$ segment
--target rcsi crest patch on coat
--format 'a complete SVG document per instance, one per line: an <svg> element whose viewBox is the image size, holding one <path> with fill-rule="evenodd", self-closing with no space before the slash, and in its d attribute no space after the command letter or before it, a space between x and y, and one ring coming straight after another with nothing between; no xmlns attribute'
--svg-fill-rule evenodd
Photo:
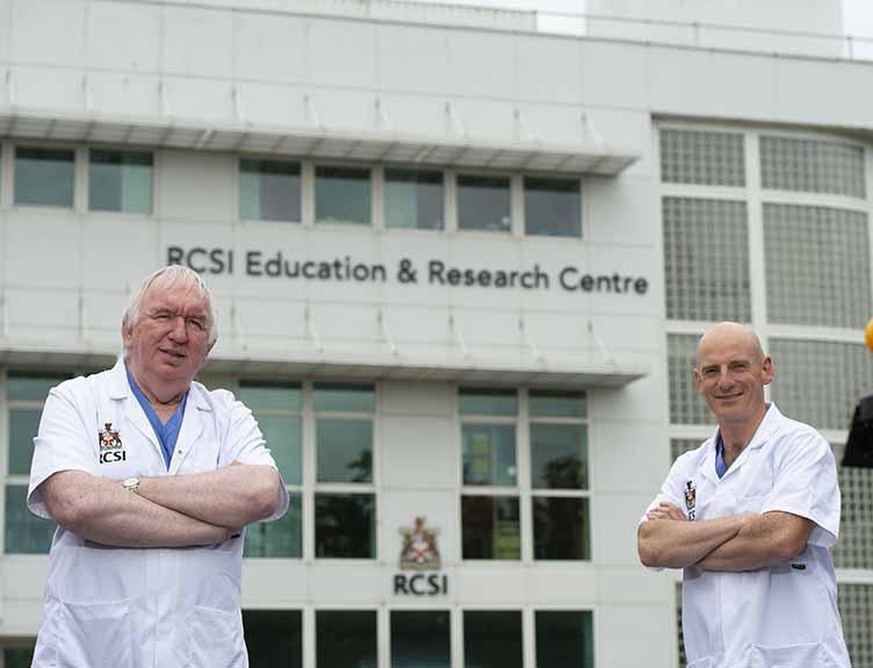
<svg viewBox="0 0 873 668"><path fill-rule="evenodd" d="M696 487L692 480L687 480L684 493L685 499L685 503L689 520L694 520L696 515Z"/></svg>
<svg viewBox="0 0 873 668"><path fill-rule="evenodd" d="M99 452L100 450L99 460L101 464L122 461L126 461L126 453L123 448L123 444L118 430L112 430L112 422L106 422L102 431L98 433Z"/></svg>

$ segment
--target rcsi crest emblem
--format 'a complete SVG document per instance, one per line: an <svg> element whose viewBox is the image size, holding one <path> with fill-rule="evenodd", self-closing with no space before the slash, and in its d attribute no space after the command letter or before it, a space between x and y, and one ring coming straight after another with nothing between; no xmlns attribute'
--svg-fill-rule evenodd
<svg viewBox="0 0 873 668"><path fill-rule="evenodd" d="M99 460L101 464L113 462L126 461L126 453L123 448L123 444L118 430L112 430L112 422L106 422L102 431L98 433L99 452L100 450Z"/></svg>
<svg viewBox="0 0 873 668"><path fill-rule="evenodd" d="M400 559L400 570L439 570L441 563L440 553L436 541L436 536L440 530L425 528L425 517L415 517L415 528L405 527L401 528L400 532L403 536L403 544Z"/></svg>
<svg viewBox="0 0 873 668"><path fill-rule="evenodd" d="M684 492L686 509L688 513L688 519L694 521L696 516L696 488L692 480L688 480L686 483L686 487Z"/></svg>

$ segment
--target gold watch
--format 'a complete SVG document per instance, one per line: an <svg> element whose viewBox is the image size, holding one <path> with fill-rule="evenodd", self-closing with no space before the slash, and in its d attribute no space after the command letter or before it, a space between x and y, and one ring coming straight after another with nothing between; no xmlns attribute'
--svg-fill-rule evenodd
<svg viewBox="0 0 873 668"><path fill-rule="evenodd" d="M140 485L140 477L130 477L121 482L124 489L130 492L134 493L138 493L138 489Z"/></svg>

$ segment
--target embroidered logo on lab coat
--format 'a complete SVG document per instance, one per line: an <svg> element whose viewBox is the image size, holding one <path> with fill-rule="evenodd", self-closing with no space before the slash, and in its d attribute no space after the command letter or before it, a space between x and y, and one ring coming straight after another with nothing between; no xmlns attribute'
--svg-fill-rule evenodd
<svg viewBox="0 0 873 668"><path fill-rule="evenodd" d="M691 479L686 482L685 495L685 503L688 514L688 520L694 520L696 515L696 487Z"/></svg>
<svg viewBox="0 0 873 668"><path fill-rule="evenodd" d="M126 453L118 430L112 430L112 422L105 422L103 431L98 433L99 452L100 450L99 460L101 464L109 463L113 462L126 461Z"/></svg>

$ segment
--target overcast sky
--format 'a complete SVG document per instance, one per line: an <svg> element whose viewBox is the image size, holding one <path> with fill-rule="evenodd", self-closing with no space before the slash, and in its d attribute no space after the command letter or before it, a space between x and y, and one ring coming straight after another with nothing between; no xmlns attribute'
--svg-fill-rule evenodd
<svg viewBox="0 0 873 668"><path fill-rule="evenodd" d="M443 0L449 4L481 5L500 6L517 9L537 9L547 12L552 11L556 12L583 13L585 9L585 0ZM873 38L873 0L842 0L843 6L844 32L848 34ZM439 2L442 0L426 0L432 2Z"/></svg>

